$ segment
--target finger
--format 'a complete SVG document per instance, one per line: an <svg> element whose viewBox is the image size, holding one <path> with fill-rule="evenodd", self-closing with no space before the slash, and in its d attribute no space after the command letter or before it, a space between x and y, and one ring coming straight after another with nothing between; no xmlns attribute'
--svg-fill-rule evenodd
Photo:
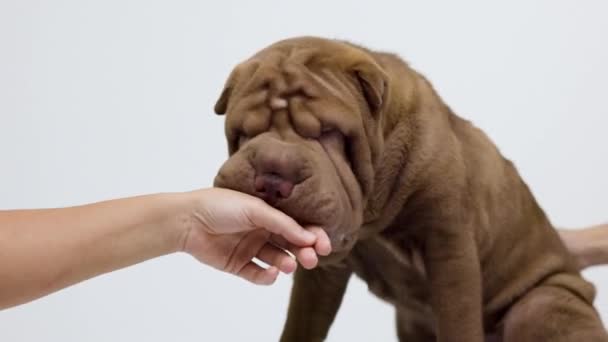
<svg viewBox="0 0 608 342"><path fill-rule="evenodd" d="M292 245L281 236L275 235L271 235L269 241L279 247L287 250L294 255L297 260L304 268L309 269L316 267L318 263L318 259L316 251L313 247L300 247Z"/></svg>
<svg viewBox="0 0 608 342"><path fill-rule="evenodd" d="M283 236L286 240L295 245L302 246L310 246L315 243L316 236L299 225L295 220L278 210L268 205L262 201L254 201L255 204L246 208L246 214L254 226L258 228L262 228L275 234Z"/></svg>
<svg viewBox="0 0 608 342"><path fill-rule="evenodd" d="M318 258L314 248L310 247L293 247L291 251L296 257L300 264L306 269L311 269L316 267L318 263Z"/></svg>
<svg viewBox="0 0 608 342"><path fill-rule="evenodd" d="M267 244L262 247L258 254L255 256L259 259L269 265L277 267L280 271L289 274L296 270L297 264L296 260L289 255L283 250L271 244Z"/></svg>
<svg viewBox="0 0 608 342"><path fill-rule="evenodd" d="M227 256L229 256L224 267L224 270L231 273L236 273L243 268L243 266L250 262L267 242L269 238L270 234L263 230L260 229L252 231L246 232L238 241Z"/></svg>
<svg viewBox="0 0 608 342"><path fill-rule="evenodd" d="M307 229L315 234L317 238L314 247L317 254L324 256L330 255L332 249L330 240L326 232L322 228L316 227L312 227Z"/></svg>
<svg viewBox="0 0 608 342"><path fill-rule="evenodd" d="M283 236L274 234L271 234L268 240L269 242L278 248L292 252L291 251L291 249L293 245L286 240Z"/></svg>
<svg viewBox="0 0 608 342"><path fill-rule="evenodd" d="M237 274L237 275L255 284L260 285L269 285L273 284L278 276L279 271L276 267L272 266L266 269L263 268L252 262L248 262Z"/></svg>

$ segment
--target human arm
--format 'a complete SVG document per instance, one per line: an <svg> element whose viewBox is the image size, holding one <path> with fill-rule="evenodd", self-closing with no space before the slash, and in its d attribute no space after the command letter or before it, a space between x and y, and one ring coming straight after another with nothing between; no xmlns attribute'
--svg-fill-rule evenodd
<svg viewBox="0 0 608 342"><path fill-rule="evenodd" d="M314 233L306 231L290 218L250 196L224 189L204 189L186 193L158 194L106 201L87 205L55 209L15 210L0 211L0 304L0 309L27 302L92 277L163 255L183 250L215 268L233 273L255 283L268 284L273 282L279 271L292 272L296 262L279 249L267 249L273 240L289 241L291 249L304 267L313 268L317 261L316 252L329 253L329 241L320 228L313 229ZM259 257L273 267L265 269L250 264L250 255Z"/></svg>

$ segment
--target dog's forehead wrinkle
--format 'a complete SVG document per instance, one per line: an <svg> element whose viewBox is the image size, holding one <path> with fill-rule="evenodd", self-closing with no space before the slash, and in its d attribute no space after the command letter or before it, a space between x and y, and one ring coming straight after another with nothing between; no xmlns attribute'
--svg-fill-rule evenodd
<svg viewBox="0 0 608 342"><path fill-rule="evenodd" d="M309 47L300 47L294 46L290 51L289 55L287 56L286 61L295 63L303 65L307 65L314 61L315 57L319 56L319 51L317 48Z"/></svg>
<svg viewBox="0 0 608 342"><path fill-rule="evenodd" d="M305 68L292 65L288 72L278 72L275 68L267 67L258 68L261 74L256 75L264 80L255 83L258 89L251 89L249 105L247 109L253 116L271 116L270 122L275 124L277 115L282 116L287 115L289 120L280 120L282 129L292 129L307 136L314 136L319 131L320 119L309 102L317 98L323 100L327 98L311 97L313 88L320 89L320 93L329 94L328 97L334 98L339 90L333 89L331 84L322 77L310 72ZM262 120L253 120L245 119L248 128L258 127ZM266 107L269 112L262 110L260 106ZM257 100L253 101L254 96Z"/></svg>
<svg viewBox="0 0 608 342"><path fill-rule="evenodd" d="M290 111L290 116L299 116L298 109L291 105L293 98L301 98L303 103L307 104L311 100L319 100L323 102L331 101L351 111L357 101L353 85L343 70L336 63L319 62L331 58L317 46L280 46L271 48L257 56L251 61L257 65L251 79L245 87L250 89L245 92L251 94L264 92L263 99L260 104L270 109L273 113L284 110ZM315 116L324 115L317 112L311 106L305 110ZM304 131L311 131L309 128Z"/></svg>
<svg viewBox="0 0 608 342"><path fill-rule="evenodd" d="M277 96L270 98L270 105L271 109L276 110L286 109L288 107L288 103L286 99L282 97Z"/></svg>

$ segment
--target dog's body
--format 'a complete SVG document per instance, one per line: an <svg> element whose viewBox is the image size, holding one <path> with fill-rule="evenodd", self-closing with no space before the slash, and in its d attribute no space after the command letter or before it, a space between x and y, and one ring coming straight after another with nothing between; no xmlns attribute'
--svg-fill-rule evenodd
<svg viewBox="0 0 608 342"><path fill-rule="evenodd" d="M314 271L297 270L283 341L324 341L353 271L366 281L374 294L396 305L398 338L403 341L482 341L484 336L512 341L608 341L603 327L592 305L595 289L580 276L571 256L512 164L503 157L483 133L456 115L444 104L426 80L394 55L374 52L346 43L314 38L299 38L275 43L238 67L231 77L215 109L218 113L228 112L226 130L232 156L219 173L215 184L260 196L302 222L322 225L330 236L336 253Z"/></svg>

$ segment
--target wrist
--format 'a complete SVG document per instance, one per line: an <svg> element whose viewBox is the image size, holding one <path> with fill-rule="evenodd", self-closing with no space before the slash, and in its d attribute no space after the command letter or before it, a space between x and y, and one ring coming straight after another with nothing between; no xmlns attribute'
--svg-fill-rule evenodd
<svg viewBox="0 0 608 342"><path fill-rule="evenodd" d="M183 251L187 239L193 226L192 214L195 206L193 197L189 191L182 193L165 193L157 195L162 206L165 209L159 225L167 243L168 253Z"/></svg>

